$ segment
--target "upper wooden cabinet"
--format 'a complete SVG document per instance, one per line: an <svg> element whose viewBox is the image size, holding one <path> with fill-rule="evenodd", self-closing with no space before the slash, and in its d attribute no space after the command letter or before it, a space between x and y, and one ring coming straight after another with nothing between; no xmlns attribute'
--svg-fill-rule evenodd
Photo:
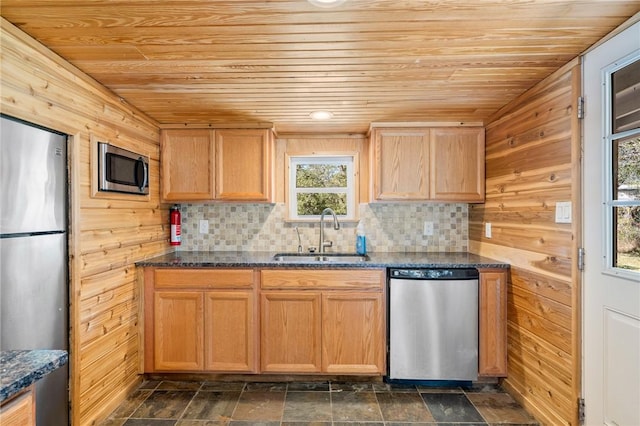
<svg viewBox="0 0 640 426"><path fill-rule="evenodd" d="M220 129L215 131L216 151L216 200L236 200L269 201L271 196L270 184L271 180L271 158L272 154L271 131L267 129Z"/></svg>
<svg viewBox="0 0 640 426"><path fill-rule="evenodd" d="M178 201L213 200L215 193L213 168L215 155L214 138L214 131L207 129L185 129L175 130L162 130L161 137L161 193L164 201Z"/></svg>
<svg viewBox="0 0 640 426"><path fill-rule="evenodd" d="M436 201L459 202L480 202L484 200L484 128L476 127L445 127L439 128L420 127L416 128L373 128L371 133L372 159L372 199L379 201Z"/></svg>
<svg viewBox="0 0 640 426"><path fill-rule="evenodd" d="M161 192L164 201L270 201L272 192L271 183L273 144L272 132L268 129L164 129L161 138Z"/></svg>
<svg viewBox="0 0 640 426"><path fill-rule="evenodd" d="M390 200L429 200L429 128L399 129L392 129L376 128L371 132L373 160L372 168L373 176L372 181L373 199L385 201Z"/></svg>
<svg viewBox="0 0 640 426"><path fill-rule="evenodd" d="M430 157L431 161L430 180L430 190L431 198L435 200L478 202L484 201L485 189L485 159L484 128L436 128L430 130Z"/></svg>

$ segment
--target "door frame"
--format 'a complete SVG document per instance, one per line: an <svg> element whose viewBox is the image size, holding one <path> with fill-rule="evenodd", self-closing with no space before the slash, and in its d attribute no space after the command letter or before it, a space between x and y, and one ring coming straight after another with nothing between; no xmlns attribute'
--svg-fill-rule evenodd
<svg viewBox="0 0 640 426"><path fill-rule="evenodd" d="M609 55L604 58L589 56L589 54L640 22L640 13L622 25L583 54L582 68L583 80L582 93L586 96L594 90L586 91L587 83L594 78L595 70L587 68L590 61L595 61L594 68L598 68L598 84L600 88L601 97L585 99L586 120L582 120L583 165L582 170L582 209L583 213L581 229L587 263L581 273L581 280L583 284L582 305L582 345L581 395L587 406L584 411L584 420L588 425L601 424L605 421L604 398L605 382L603 362L605 355L603 350L596 355L592 349L594 344L604 344L604 317L598 315L599 321L593 316L598 314L596 304L598 295L602 295L602 289L595 288L598 278L602 276L614 279L618 278L629 281L634 279L629 274L620 273L609 266L607 252L610 248L608 236L611 232L607 225L607 216L602 205L608 179L604 174L607 170L602 159L609 158L603 145L587 150L588 135L598 133L592 138L598 138L601 142L605 135L602 131L607 122L603 119L608 107L604 93L603 71L615 63L625 62L636 49L631 45L626 53L611 53L611 46L601 56ZM600 196L598 211L594 211L593 207L596 203L584 196L586 185L597 185ZM599 151L599 162L593 178L593 167L588 177L585 166L595 164L593 151ZM598 235L597 240L587 234L587 226L594 228L597 221L598 229L594 235ZM601 374L592 373L597 366ZM589 211L591 219L586 218ZM589 112L593 112L593 116L589 117ZM616 47L615 52L621 49Z"/></svg>

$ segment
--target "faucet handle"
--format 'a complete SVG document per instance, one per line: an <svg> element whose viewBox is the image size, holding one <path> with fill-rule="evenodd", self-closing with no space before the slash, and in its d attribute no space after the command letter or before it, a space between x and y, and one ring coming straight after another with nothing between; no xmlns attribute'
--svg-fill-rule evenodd
<svg viewBox="0 0 640 426"><path fill-rule="evenodd" d="M333 245L333 241L330 241L326 240L322 242L322 246L325 247L332 247Z"/></svg>

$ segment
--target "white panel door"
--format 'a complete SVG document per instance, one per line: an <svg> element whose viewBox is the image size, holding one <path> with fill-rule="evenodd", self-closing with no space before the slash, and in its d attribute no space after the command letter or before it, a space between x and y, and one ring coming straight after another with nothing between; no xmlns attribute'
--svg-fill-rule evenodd
<svg viewBox="0 0 640 426"><path fill-rule="evenodd" d="M587 425L640 425L640 269L637 264L640 253L631 251L634 238L629 237L629 233L638 232L638 219L631 216L640 214L640 186L633 176L640 176L640 162L633 154L640 145L640 130L637 125L640 112L640 84L631 87L624 96L627 103L635 104L637 109L621 119L621 106L612 100L610 93L620 87L618 71L627 69L626 82L640 78L640 72L627 66L640 64L640 22L630 27L585 55L583 80L585 101L585 117L583 121L584 155L583 231L585 251L585 270L583 278L583 389ZM632 125L620 125L625 120Z"/></svg>

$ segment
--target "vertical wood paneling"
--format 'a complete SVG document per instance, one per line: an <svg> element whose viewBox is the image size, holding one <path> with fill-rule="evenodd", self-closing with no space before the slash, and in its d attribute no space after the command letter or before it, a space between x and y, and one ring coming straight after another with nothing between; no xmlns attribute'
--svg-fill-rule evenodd
<svg viewBox="0 0 640 426"><path fill-rule="evenodd" d="M511 282L508 293L508 377L502 382L506 389L511 393L545 425L578 425L577 402L580 390L580 303L579 276L575 267L574 254L579 243L579 128L575 105L579 94L579 63L576 59L500 111L486 128L486 204L470 206L469 230L471 251L511 263ZM556 224L554 212L557 201L573 201L573 224ZM492 223L492 238L485 238L484 224Z"/></svg>
<svg viewBox="0 0 640 426"><path fill-rule="evenodd" d="M69 150L70 200L70 319L71 337L70 356L72 421L74 425L92 424L104 417L139 383L138 367L139 345L138 326L141 319L139 290L136 282L135 261L168 251L167 208L159 203L159 132L157 124L123 102L116 96L2 19L1 50L1 107L3 113L71 135ZM150 154L150 197L117 196L106 198L91 198L92 161L91 140L109 141L119 146Z"/></svg>

